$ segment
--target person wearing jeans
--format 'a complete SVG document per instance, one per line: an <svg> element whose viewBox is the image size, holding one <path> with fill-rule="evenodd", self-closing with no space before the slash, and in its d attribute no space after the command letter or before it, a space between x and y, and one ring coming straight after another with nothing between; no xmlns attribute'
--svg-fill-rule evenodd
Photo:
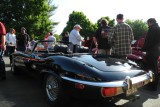
<svg viewBox="0 0 160 107"><path fill-rule="evenodd" d="M11 65L12 55L11 54L15 52L16 42L16 40L15 29L11 28L9 33L6 34L6 44L7 52L10 58L10 63Z"/></svg>

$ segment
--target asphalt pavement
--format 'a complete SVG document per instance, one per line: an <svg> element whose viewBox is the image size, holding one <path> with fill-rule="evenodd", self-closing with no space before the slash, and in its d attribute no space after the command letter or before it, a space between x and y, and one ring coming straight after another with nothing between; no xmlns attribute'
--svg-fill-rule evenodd
<svg viewBox="0 0 160 107"><path fill-rule="evenodd" d="M41 83L32 77L23 74L19 75L16 76L11 73L9 63L9 59L8 57L4 57L4 58L6 65L7 79L4 81L0 81L0 107L50 107L47 102L44 95L43 95ZM108 104L110 103L102 104L100 103L102 102L90 101L86 101L78 100L70 101L72 102L67 105L65 106L72 107L159 107L160 105L160 85L159 83L158 90L159 91L155 91L155 92L147 90L143 88L140 89L139 92L141 96L140 99L134 102L126 100L121 100L114 104Z"/></svg>

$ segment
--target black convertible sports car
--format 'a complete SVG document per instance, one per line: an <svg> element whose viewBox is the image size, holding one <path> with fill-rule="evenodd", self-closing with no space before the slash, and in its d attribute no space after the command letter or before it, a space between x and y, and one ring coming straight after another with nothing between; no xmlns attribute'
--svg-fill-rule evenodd
<svg viewBox="0 0 160 107"><path fill-rule="evenodd" d="M87 49L84 47L77 48L77 52L75 53L70 52L68 48L68 44L60 43L56 44L53 49L48 49L47 46L51 41L37 41L33 47L32 46L30 51L29 49L25 52L15 52L12 56L11 71L15 74L26 71L31 74L40 78L43 82L44 91L46 95L47 99L51 105L55 106L56 105L61 105L65 101L64 99L72 97L84 98L95 99L99 99L103 100L112 101L116 99L137 99L138 97L137 93L139 88L153 81L153 75L152 71L145 71L143 70L133 62L128 60L117 59L110 56L98 55L87 53Z"/></svg>

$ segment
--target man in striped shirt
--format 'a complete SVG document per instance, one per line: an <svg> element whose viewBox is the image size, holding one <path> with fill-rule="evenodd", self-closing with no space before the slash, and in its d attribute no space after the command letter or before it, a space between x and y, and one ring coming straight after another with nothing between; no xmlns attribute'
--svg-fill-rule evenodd
<svg viewBox="0 0 160 107"><path fill-rule="evenodd" d="M132 50L131 52L131 43L134 39L132 28L126 23L122 20L124 20L123 18L123 14L118 14L116 19L117 21L117 25L114 27L113 27L111 31L108 35L108 40L112 47L112 55L113 55L119 58L126 58L126 55L131 54Z"/></svg>

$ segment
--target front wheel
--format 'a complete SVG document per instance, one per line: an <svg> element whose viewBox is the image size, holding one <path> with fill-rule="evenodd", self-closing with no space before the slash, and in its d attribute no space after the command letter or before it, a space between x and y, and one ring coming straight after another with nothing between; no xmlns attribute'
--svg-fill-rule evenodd
<svg viewBox="0 0 160 107"><path fill-rule="evenodd" d="M18 74L18 69L16 65L15 66L15 62L12 58L11 67L11 71L14 75Z"/></svg>
<svg viewBox="0 0 160 107"><path fill-rule="evenodd" d="M61 106L64 101L63 98L64 100L63 93L61 83L58 77L58 76L50 74L49 74L45 76L44 83L44 91L48 101L50 105L54 107L55 106Z"/></svg>

